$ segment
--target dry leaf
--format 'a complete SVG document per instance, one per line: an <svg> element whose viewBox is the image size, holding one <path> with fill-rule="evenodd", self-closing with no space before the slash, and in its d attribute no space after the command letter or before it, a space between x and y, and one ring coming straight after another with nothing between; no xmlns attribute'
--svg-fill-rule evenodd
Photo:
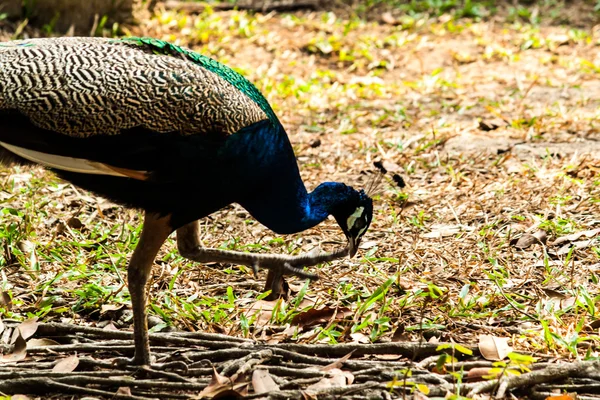
<svg viewBox="0 0 600 400"><path fill-rule="evenodd" d="M465 231L469 231L473 229L462 225L442 224L435 224L430 228L432 228L431 232L426 233L421 235L421 237L426 238L440 238L452 236L457 235L455 234Z"/></svg>
<svg viewBox="0 0 600 400"><path fill-rule="evenodd" d="M0 306L2 306L6 308L7 310L11 310L12 308L12 301L10 296L7 292L1 291L0 292Z"/></svg>
<svg viewBox="0 0 600 400"><path fill-rule="evenodd" d="M309 393L316 393L324 389L336 387L344 387L350 385L354 380L354 376L349 372L335 368L328 371L331 376L323 378L321 380L314 384L307 387L306 390Z"/></svg>
<svg viewBox="0 0 600 400"><path fill-rule="evenodd" d="M573 242L579 240L583 235L587 238L592 238L600 234L600 228L596 229L578 232L568 235L557 238L557 239L549 245L556 246L565 242Z"/></svg>
<svg viewBox="0 0 600 400"><path fill-rule="evenodd" d="M55 364L52 370L54 372L60 372L64 373L73 372L77 367L79 363L79 359L78 359L77 355L73 355L66 358L62 359Z"/></svg>
<svg viewBox="0 0 600 400"><path fill-rule="evenodd" d="M492 368L484 367L477 367L469 370L466 377L469 382L475 382L487 380L486 378L490 376L492 376Z"/></svg>
<svg viewBox="0 0 600 400"><path fill-rule="evenodd" d="M255 316L257 325L266 325L271 320L274 310L278 307L282 307L286 302L282 299L276 299L274 300L259 300L255 302L248 307L243 308L245 311L244 315L249 319ZM279 301L282 304L278 305Z"/></svg>
<svg viewBox="0 0 600 400"><path fill-rule="evenodd" d="M219 374L213 366L213 374L210 382L207 387L202 390L195 398L201 399L202 398L207 398L216 399L220 398L235 399L242 398L247 389L248 383L244 382L234 384L229 378Z"/></svg>
<svg viewBox="0 0 600 400"><path fill-rule="evenodd" d="M27 349L31 349L33 347L42 347L60 345L58 342L51 339L45 338L35 338L28 341L27 342Z"/></svg>
<svg viewBox="0 0 600 400"><path fill-rule="evenodd" d="M116 393L120 395L132 396L130 395L132 395L130 387L119 387Z"/></svg>
<svg viewBox="0 0 600 400"><path fill-rule="evenodd" d="M322 371L327 371L335 369L338 369L342 367L344 362L345 362L351 357L354 352L354 350L351 352L339 359L330 364L327 365L321 368Z"/></svg>
<svg viewBox="0 0 600 400"><path fill-rule="evenodd" d="M514 350L508 345L509 337L497 337L490 335L481 335L479 339L479 345L478 343L479 350L484 358L491 361L498 361L503 359Z"/></svg>
<svg viewBox="0 0 600 400"><path fill-rule="evenodd" d="M17 395L13 395L9 398L12 400L30 400L30 398L28 396L20 394L15 394Z"/></svg>
<svg viewBox="0 0 600 400"><path fill-rule="evenodd" d="M393 361L394 361L398 360L402 358L402 355L396 354L374 354L374 357L380 360Z"/></svg>
<svg viewBox="0 0 600 400"><path fill-rule="evenodd" d="M511 240L510 244L517 248L524 249L529 247L534 244L545 244L547 240L547 235L545 231L539 230L533 234L525 233L520 238Z"/></svg>
<svg viewBox="0 0 600 400"><path fill-rule="evenodd" d="M576 400L577 398L577 394L575 393L572 395L568 393L566 394L559 395L553 396L549 396L544 400Z"/></svg>
<svg viewBox="0 0 600 400"><path fill-rule="evenodd" d="M508 124L506 122L499 118L493 118L495 119L487 120L481 120L479 123L479 129L485 131L491 131L499 128L500 127L505 126Z"/></svg>
<svg viewBox="0 0 600 400"><path fill-rule="evenodd" d="M26 358L27 352L26 353L27 344L24 338L20 334L18 329L14 329L17 333L17 334L12 351L8 354L4 354L0 359L0 363L7 363L20 361Z"/></svg>
<svg viewBox="0 0 600 400"><path fill-rule="evenodd" d="M37 322L38 318L36 317L24 321L19 325L15 331L19 331L23 339L27 339L33 336L38 329L39 323ZM16 335L13 333L13 339L16 339Z"/></svg>
<svg viewBox="0 0 600 400"><path fill-rule="evenodd" d="M398 21L394 18L390 12L384 12L381 16L381 21L386 24L393 25L397 25L398 23Z"/></svg>
<svg viewBox="0 0 600 400"><path fill-rule="evenodd" d="M359 332L354 333L350 334L351 339L352 337L352 342L355 343L367 344L370 343L370 338L366 335Z"/></svg>
<svg viewBox="0 0 600 400"><path fill-rule="evenodd" d="M329 322L333 318L337 321L353 314L349 307L325 307L321 309L316 309L312 308L304 312L299 313L292 319L291 323L292 325L307 326L317 325L316 324Z"/></svg>
<svg viewBox="0 0 600 400"><path fill-rule="evenodd" d="M101 314L105 314L105 313L117 311L123 308L125 306L122 304L103 304L101 307Z"/></svg>
<svg viewBox="0 0 600 400"><path fill-rule="evenodd" d="M581 249L589 247L592 245L594 245L596 241L593 239L588 239L590 240L577 241L565 244L565 245L560 248L557 252L558 255L561 255L568 254L573 246L576 249Z"/></svg>
<svg viewBox="0 0 600 400"><path fill-rule="evenodd" d="M271 392L274 391L279 391L279 387L274 381L267 369L255 369L252 375L252 383L254 392L258 394Z"/></svg>

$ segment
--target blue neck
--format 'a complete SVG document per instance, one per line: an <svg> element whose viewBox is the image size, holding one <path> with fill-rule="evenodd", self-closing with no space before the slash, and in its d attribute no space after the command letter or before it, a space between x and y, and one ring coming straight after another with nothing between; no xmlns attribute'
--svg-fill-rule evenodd
<svg viewBox="0 0 600 400"><path fill-rule="evenodd" d="M312 193L308 193L299 177L293 183L289 181L285 183L286 189L277 188L273 193L264 194L255 202L245 202L242 206L248 210L259 222L275 232L281 234L287 234L300 232L315 226L327 218L341 204L346 201L349 188L345 184L334 182L326 182L321 184Z"/></svg>

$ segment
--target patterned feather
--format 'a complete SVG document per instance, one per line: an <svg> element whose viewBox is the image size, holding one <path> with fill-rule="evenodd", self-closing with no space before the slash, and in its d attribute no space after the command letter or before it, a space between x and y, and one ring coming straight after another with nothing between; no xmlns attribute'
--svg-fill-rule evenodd
<svg viewBox="0 0 600 400"><path fill-rule="evenodd" d="M14 109L29 117L36 126L73 137L84 137L119 134L121 130L139 127L156 132L175 132L181 135L208 134L219 136L232 134L247 126L267 118L277 124L277 119L267 102L254 85L233 70L209 58L162 41L140 38L116 39L74 37L70 38L36 39L0 43L0 109Z"/></svg>

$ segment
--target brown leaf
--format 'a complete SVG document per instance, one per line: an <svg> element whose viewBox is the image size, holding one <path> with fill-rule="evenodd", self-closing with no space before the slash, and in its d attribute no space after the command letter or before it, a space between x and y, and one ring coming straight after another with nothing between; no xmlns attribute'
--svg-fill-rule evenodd
<svg viewBox="0 0 600 400"><path fill-rule="evenodd" d="M554 242L553 242L548 245L556 246L565 242L573 242L579 240L583 235L587 238L591 238L597 236L600 232L600 228L596 229L578 232L568 235L557 238Z"/></svg>
<svg viewBox="0 0 600 400"><path fill-rule="evenodd" d="M83 224L80 219L79 219L75 217L72 217L67 220L67 226L71 227L71 228L80 230L83 226Z"/></svg>
<svg viewBox="0 0 600 400"><path fill-rule="evenodd" d="M119 387L116 393L120 395L125 395L130 396L132 395L131 390L131 388L129 387L123 386L125 387Z"/></svg>
<svg viewBox="0 0 600 400"><path fill-rule="evenodd" d="M264 369L255 369L252 375L252 383L254 391L256 394L267 393L273 391L279 391L279 386L275 383L273 379L270 375L268 370Z"/></svg>
<svg viewBox="0 0 600 400"><path fill-rule="evenodd" d="M545 231L540 230L532 234L526 233L516 240L514 239L509 243L517 248L524 249L529 247L534 244L545 244L547 240L547 235Z"/></svg>
<svg viewBox="0 0 600 400"><path fill-rule="evenodd" d="M13 348L11 352L3 355L0 359L0 363L7 363L20 361L26 358L27 352L26 353L27 344L24 338L20 334L18 329L14 329L17 333Z"/></svg>
<svg viewBox="0 0 600 400"><path fill-rule="evenodd" d="M573 241L575 242L568 243L561 247L561 248L555 253L559 255L568 254L573 246L576 249L581 249L589 247L595 244L595 240L589 239L590 240L577 241Z"/></svg>
<svg viewBox="0 0 600 400"><path fill-rule="evenodd" d="M58 342L51 339L45 338L35 338L28 341L27 342L27 349L31 349L33 347L42 347L60 345Z"/></svg>
<svg viewBox="0 0 600 400"><path fill-rule="evenodd" d="M488 377L493 375L492 368L486 367L477 367L469 370L467 374L467 380L470 382L475 382L487 380L485 377Z"/></svg>
<svg viewBox="0 0 600 400"><path fill-rule="evenodd" d="M211 380L207 386L199 393L197 398L217 398L219 396L232 391L232 383L229 378L219 374L213 366L213 374Z"/></svg>
<svg viewBox="0 0 600 400"><path fill-rule="evenodd" d="M7 310L11 310L12 308L12 301L10 296L7 292L1 291L0 292L0 306L2 306L6 308Z"/></svg>
<svg viewBox="0 0 600 400"><path fill-rule="evenodd" d="M324 389L336 387L344 387L350 385L354 380L354 376L348 371L343 371L337 368L329 371L330 376L322 379L316 383L307 387L306 390L309 393L316 393Z"/></svg>
<svg viewBox="0 0 600 400"><path fill-rule="evenodd" d="M344 362L345 362L351 357L355 350L352 350L351 352L337 360L321 368L322 371L326 371L336 369L338 369L342 367Z"/></svg>
<svg viewBox="0 0 600 400"><path fill-rule="evenodd" d="M19 325L15 331L19 331L23 339L27 339L33 336L37 330L39 325L38 321L37 323L38 318L36 317L29 319L24 321ZM13 338L16 339L16 335L13 335Z"/></svg>
<svg viewBox="0 0 600 400"><path fill-rule="evenodd" d="M358 332L357 332L350 334L350 336L352 338L352 342L355 343L367 344L370 343L370 338L366 335L362 333Z"/></svg>
<svg viewBox="0 0 600 400"><path fill-rule="evenodd" d="M486 360L497 361L504 359L507 355L514 350L507 344L510 338L506 337L497 337L490 335L481 335L479 339L478 347L482 355Z"/></svg>
<svg viewBox="0 0 600 400"><path fill-rule="evenodd" d="M392 15L390 12L384 12L381 16L381 21L386 24L393 25L398 25L399 23Z"/></svg>
<svg viewBox="0 0 600 400"><path fill-rule="evenodd" d="M79 363L79 359L78 359L77 355L73 355L60 360L54 365L52 372L60 372L64 373L73 372L77 367Z"/></svg>
<svg viewBox="0 0 600 400"><path fill-rule="evenodd" d="M249 319L252 317L256 317L255 323L259 325L264 325L268 324L272 317L273 312L276 308L284 305L285 301L282 299L277 299L273 300L259 300L250 305L250 307L244 309L247 311L243 314ZM279 301L282 304L278 305Z"/></svg>
<svg viewBox="0 0 600 400"><path fill-rule="evenodd" d="M506 122L499 118L493 118L495 119L485 120L481 120L479 123L479 129L483 131L490 131L498 129L500 127L505 126L508 124Z"/></svg>
<svg viewBox="0 0 600 400"><path fill-rule="evenodd" d="M325 307L321 309L316 309L312 308L304 312L299 313L292 319L291 323L292 325L307 326L317 325L316 324L329 322L332 318L337 321L343 319L348 316L352 315L351 309L347 307Z"/></svg>

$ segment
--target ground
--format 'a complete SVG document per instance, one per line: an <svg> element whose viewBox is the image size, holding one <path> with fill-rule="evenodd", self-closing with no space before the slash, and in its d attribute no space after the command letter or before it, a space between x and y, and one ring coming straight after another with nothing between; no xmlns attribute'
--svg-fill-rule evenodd
<svg viewBox="0 0 600 400"><path fill-rule="evenodd" d="M210 332L276 343L330 344L343 343L459 343L475 351L473 358L535 365L598 359L600 340L600 33L592 4L544 2L544 6L513 6L491 11L482 5L482 16L464 14L464 9L425 13L404 8L355 13L343 7L332 11L299 11L289 14L231 11L188 14L161 6L140 25L117 27L125 34L152 36L187 46L230 65L254 82L270 101L292 140L304 180L311 190L323 181L342 181L358 188L371 188L375 201L374 219L356 258L339 260L316 268L321 280L312 283L290 278L290 298L266 302L263 295L264 271L256 280L248 269L239 266L198 265L179 257L173 239L164 246L156 262L151 288L151 324L155 332L175 330ZM5 322L37 317L40 322L58 322L126 330L131 324L124 268L140 234L140 212L120 207L63 182L39 168L0 169L2 213L0 261ZM344 244L343 236L333 219L298 235L279 236L255 222L241 207L234 205L206 219L203 239L206 246L261 252L298 253L319 246L328 249ZM0 39L42 34L32 28L4 20ZM390 172L375 186L379 173L372 163L379 159ZM399 174L407 185L402 188L391 177ZM7 328L2 339L9 344L12 331Z"/></svg>

